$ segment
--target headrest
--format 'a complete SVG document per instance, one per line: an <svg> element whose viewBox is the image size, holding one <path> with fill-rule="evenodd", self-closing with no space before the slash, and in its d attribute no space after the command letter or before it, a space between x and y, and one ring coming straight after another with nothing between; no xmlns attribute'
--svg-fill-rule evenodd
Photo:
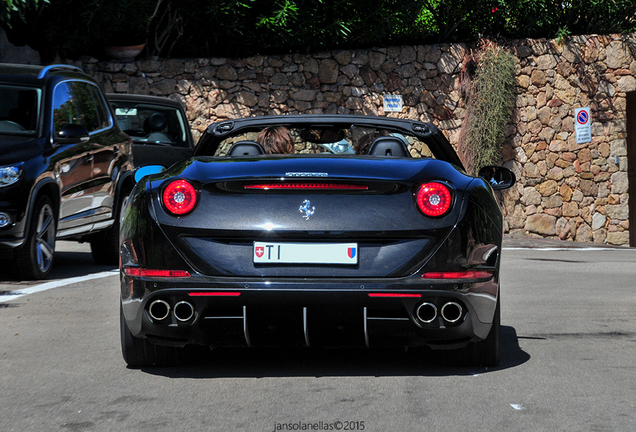
<svg viewBox="0 0 636 432"><path fill-rule="evenodd" d="M146 119L144 123L144 130L147 132L154 132L163 130L167 124L167 118L163 113L155 112Z"/></svg>
<svg viewBox="0 0 636 432"><path fill-rule="evenodd" d="M392 157L410 157L406 144L399 138L391 136L383 136L374 140L369 149L369 155Z"/></svg>
<svg viewBox="0 0 636 432"><path fill-rule="evenodd" d="M265 154L265 150L259 143L252 141L239 141L233 145L228 153L228 156L249 156L260 155Z"/></svg>

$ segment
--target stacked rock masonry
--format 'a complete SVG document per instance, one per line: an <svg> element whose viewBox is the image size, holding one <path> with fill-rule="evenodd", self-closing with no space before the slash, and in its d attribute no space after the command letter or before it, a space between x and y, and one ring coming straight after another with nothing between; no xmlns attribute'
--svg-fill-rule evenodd
<svg viewBox="0 0 636 432"><path fill-rule="evenodd" d="M502 206L506 216L505 229L511 233L617 245L629 245L629 185L627 171L627 94L636 91L636 34L600 36L576 36L560 44L553 40L515 40L506 44L518 59L516 104L503 149L503 163L515 172L519 180L516 186L501 194ZM385 115L431 122L437 125L456 147L466 110L460 84L461 68L469 48L465 44L446 44L324 52L307 55L260 56L230 59L225 58L144 60L128 63L101 62L96 59L84 59L75 63L100 81L106 91L157 95L182 100L196 139L211 122L245 116L297 113L335 113ZM590 107L592 116L592 142L577 144L574 127L574 108ZM387 94L403 95L402 113L383 113L383 96Z"/></svg>

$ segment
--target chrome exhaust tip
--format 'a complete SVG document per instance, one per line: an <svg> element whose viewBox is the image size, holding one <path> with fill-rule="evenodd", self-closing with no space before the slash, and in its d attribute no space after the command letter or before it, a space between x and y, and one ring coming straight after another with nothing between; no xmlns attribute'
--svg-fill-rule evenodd
<svg viewBox="0 0 636 432"><path fill-rule="evenodd" d="M152 319L159 321L166 319L169 315L170 311L170 305L166 301L162 300L154 300L150 305L148 309L149 314Z"/></svg>
<svg viewBox="0 0 636 432"><path fill-rule="evenodd" d="M185 301L181 301L174 305L174 315L177 320L183 322L188 321L193 318L195 312L192 304Z"/></svg>
<svg viewBox="0 0 636 432"><path fill-rule="evenodd" d="M416 310L416 315L419 320L424 323L430 323L434 321L437 317L437 308L433 303L423 302Z"/></svg>
<svg viewBox="0 0 636 432"><path fill-rule="evenodd" d="M463 310L460 304L453 302L447 302L442 306L441 313L442 318L446 321L450 323L454 323L460 320L462 316Z"/></svg>

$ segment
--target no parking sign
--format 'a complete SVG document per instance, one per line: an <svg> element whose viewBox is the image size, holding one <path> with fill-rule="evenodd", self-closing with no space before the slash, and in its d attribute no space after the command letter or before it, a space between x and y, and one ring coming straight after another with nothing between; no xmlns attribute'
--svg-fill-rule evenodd
<svg viewBox="0 0 636 432"><path fill-rule="evenodd" d="M578 108L574 110L575 122L575 129L577 144L591 142L591 116L589 107L585 107L583 108Z"/></svg>

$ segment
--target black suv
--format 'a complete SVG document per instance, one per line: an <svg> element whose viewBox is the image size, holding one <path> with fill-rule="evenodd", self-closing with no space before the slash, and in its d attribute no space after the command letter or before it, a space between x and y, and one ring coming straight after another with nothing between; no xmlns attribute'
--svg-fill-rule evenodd
<svg viewBox="0 0 636 432"><path fill-rule="evenodd" d="M12 260L10 266L24 279L41 279L46 277L52 267L56 239L89 241L95 262L102 264L117 264L119 255L118 240L120 211L132 187L132 141L119 127L104 95L96 82L79 68L67 65L35 66L0 64L0 258Z"/></svg>

